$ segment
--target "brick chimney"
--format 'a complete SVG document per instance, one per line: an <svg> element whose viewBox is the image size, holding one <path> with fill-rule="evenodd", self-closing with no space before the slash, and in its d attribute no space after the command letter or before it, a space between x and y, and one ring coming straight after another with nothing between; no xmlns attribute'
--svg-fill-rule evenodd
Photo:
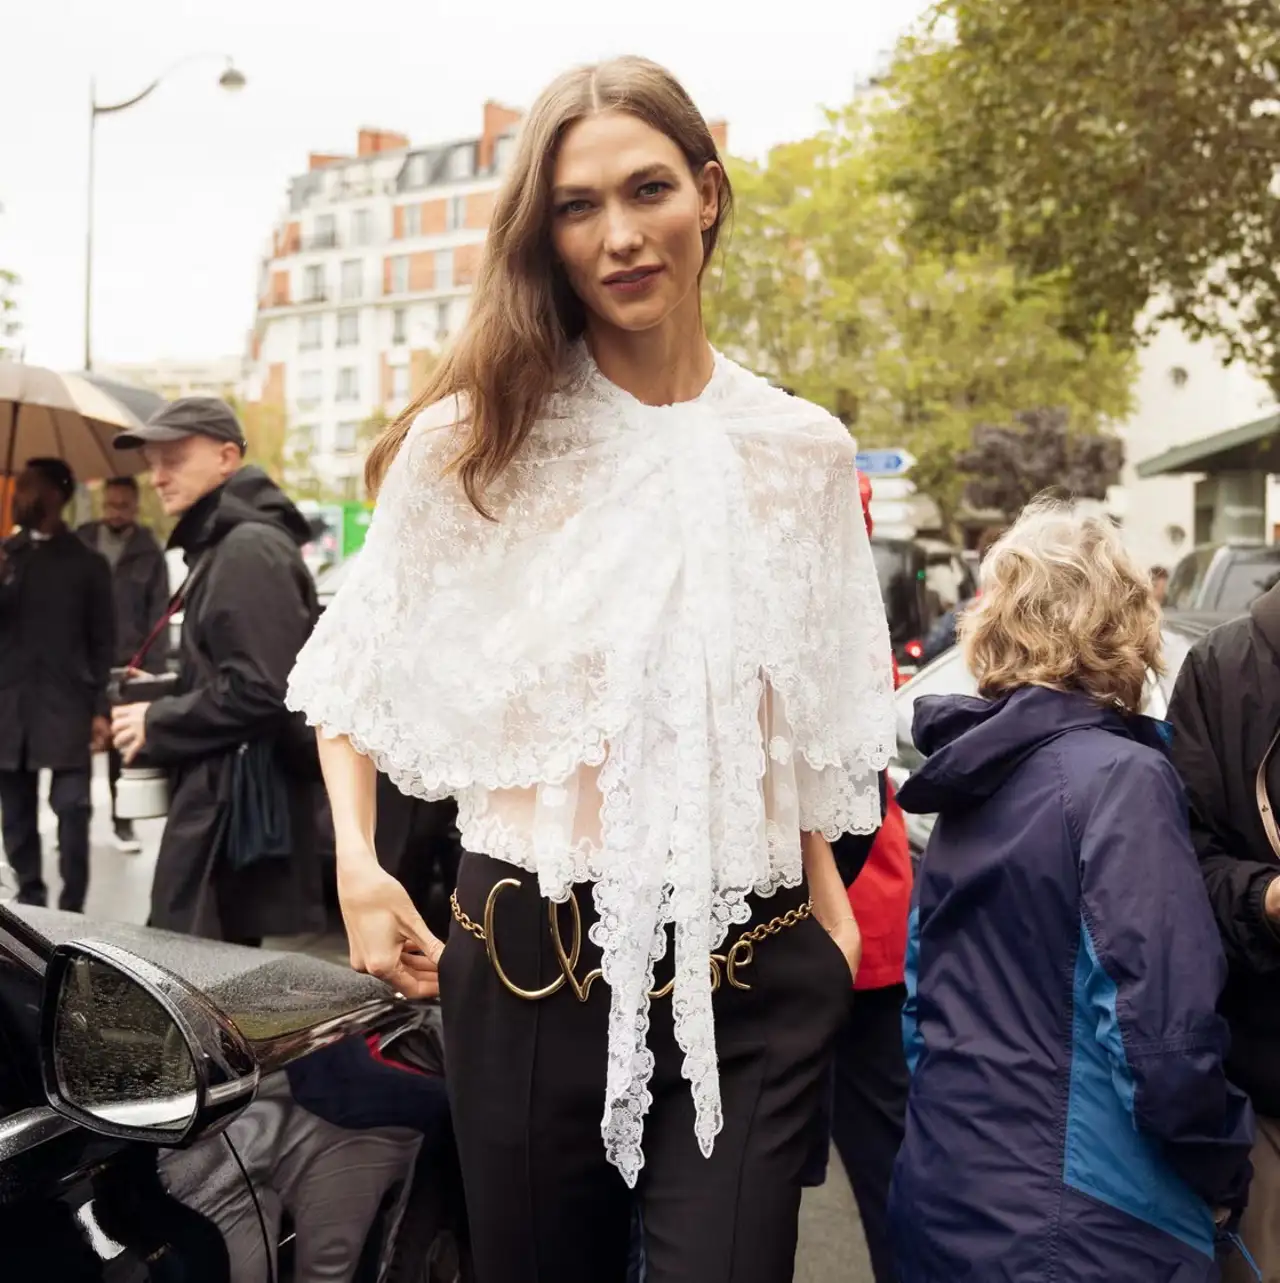
<svg viewBox="0 0 1280 1283"><path fill-rule="evenodd" d="M308 159L308 171L313 171L344 162L351 158L342 154L311 152Z"/></svg>
<svg viewBox="0 0 1280 1283"><path fill-rule="evenodd" d="M708 122L708 128L719 152L723 155L727 149L727 121L721 119Z"/></svg>
<svg viewBox="0 0 1280 1283"><path fill-rule="evenodd" d="M358 157L365 157L389 151L403 150L409 146L409 140L407 136L396 132L370 128L359 130L358 141Z"/></svg>
<svg viewBox="0 0 1280 1283"><path fill-rule="evenodd" d="M521 121L523 113L519 110L507 107L493 100L485 101L483 112L483 132L479 143L478 160L479 169L483 172L489 170L493 166L497 140L509 131Z"/></svg>

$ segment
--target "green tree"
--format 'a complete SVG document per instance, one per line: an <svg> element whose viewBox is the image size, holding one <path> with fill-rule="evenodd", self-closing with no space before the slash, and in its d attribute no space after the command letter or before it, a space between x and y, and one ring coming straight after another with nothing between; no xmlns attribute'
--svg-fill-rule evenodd
<svg viewBox="0 0 1280 1283"><path fill-rule="evenodd" d="M22 330L17 313L16 290L20 282L16 273L0 268L0 358L13 358L16 354L16 340Z"/></svg>
<svg viewBox="0 0 1280 1283"><path fill-rule="evenodd" d="M1280 3L1264 0L939 0L921 29L902 43L886 83L899 108L888 121L896 165L895 185L911 199L915 229L928 243L952 252L998 245L1028 280L1061 272L1066 283L1065 332L1084 342L1103 330L1116 345L1131 345L1163 319L1176 319L1192 336L1222 340L1228 359L1243 359L1280 394L1280 187L1276 180L1280 141Z"/></svg>
<svg viewBox="0 0 1280 1283"><path fill-rule="evenodd" d="M911 475L919 490L933 497L949 521L959 504L963 485L955 463L978 423L1009 422L1018 412L1043 406L1063 407L1078 433L1098 432L1129 411L1134 362L1099 333L1087 347L1064 334L1064 282L1053 276L1026 283L998 252L987 250L946 254L915 244L907 234L910 209L904 197L888 189L892 155L877 143L882 114L856 106L830 118L829 128L817 137L775 149L764 166L736 163L732 169L738 211L708 300L708 322L715 343L761 374L828 408L848 424L862 446L905 446L919 459Z"/></svg>

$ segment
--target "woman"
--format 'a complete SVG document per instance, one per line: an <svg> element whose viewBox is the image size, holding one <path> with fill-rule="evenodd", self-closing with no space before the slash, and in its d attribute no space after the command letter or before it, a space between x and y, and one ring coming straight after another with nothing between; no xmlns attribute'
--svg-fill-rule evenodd
<svg viewBox="0 0 1280 1283"><path fill-rule="evenodd" d="M858 505L853 442L831 416L766 384L711 350L702 327L699 287L731 197L709 128L680 86L660 67L631 57L566 74L542 93L526 121L492 224L468 323L417 405L374 449L368 469L381 498L359 566L327 612L293 676L289 700L316 724L336 825L339 889L354 964L414 995L442 992L453 1107L480 1283L607 1283L624 1278L633 1194L642 1212L649 1283L781 1283L791 1276L805 1138L861 944L827 840L879 823L878 776L894 740L886 627ZM374 764L408 793L457 797L464 849L445 951L373 857Z"/></svg>
<svg viewBox="0 0 1280 1283"><path fill-rule="evenodd" d="M1244 1201L1252 1118L1245 1098L1224 1079L1225 1028L1214 1010L1226 968L1187 832L1184 797L1158 725L1140 715L1147 674L1161 668L1158 612L1146 578L1128 558L1112 525L1049 502L1031 506L983 562L981 595L961 619L961 641L981 696L921 698L916 707L913 738L928 760L899 793L905 811L940 815L918 876L908 955L907 1054L913 1072L904 1142L895 1169L889 1214L902 1283L1031 1283L1054 1278L1080 1283L1203 1283L1216 1278L1215 1231Z"/></svg>

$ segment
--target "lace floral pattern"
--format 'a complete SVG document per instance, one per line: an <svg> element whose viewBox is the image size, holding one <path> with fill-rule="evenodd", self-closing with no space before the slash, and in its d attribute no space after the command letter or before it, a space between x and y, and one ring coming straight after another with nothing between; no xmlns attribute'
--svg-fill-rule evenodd
<svg viewBox="0 0 1280 1283"><path fill-rule="evenodd" d="M442 476L460 409L448 402L423 412L390 472L361 557L305 647L291 678L288 703L330 735L344 734L405 792L428 799L457 795L464 845L536 873L542 895L562 901L576 882L592 881L598 918L591 931L611 995L603 1137L609 1158L633 1185L642 1163L643 1121L649 1106L648 993L674 923L674 1019L702 1151L709 1154L722 1123L708 957L750 913L745 897L799 884L801 831L868 832L879 822L878 776L894 744L889 640L856 483L853 443L839 422L720 357L706 390L695 401L649 408L608 382L582 349L521 456L489 497L496 523L477 516L453 479Z"/></svg>

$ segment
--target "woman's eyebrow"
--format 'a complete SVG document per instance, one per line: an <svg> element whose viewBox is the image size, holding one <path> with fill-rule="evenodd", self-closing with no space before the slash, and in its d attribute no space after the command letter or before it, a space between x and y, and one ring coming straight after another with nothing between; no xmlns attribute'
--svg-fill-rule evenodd
<svg viewBox="0 0 1280 1283"><path fill-rule="evenodd" d="M673 180L674 174L670 167L660 162L641 167L627 176L623 183L624 186L638 185L659 177ZM552 199L557 202L581 198L595 194L597 188L584 184L558 185L552 189Z"/></svg>

